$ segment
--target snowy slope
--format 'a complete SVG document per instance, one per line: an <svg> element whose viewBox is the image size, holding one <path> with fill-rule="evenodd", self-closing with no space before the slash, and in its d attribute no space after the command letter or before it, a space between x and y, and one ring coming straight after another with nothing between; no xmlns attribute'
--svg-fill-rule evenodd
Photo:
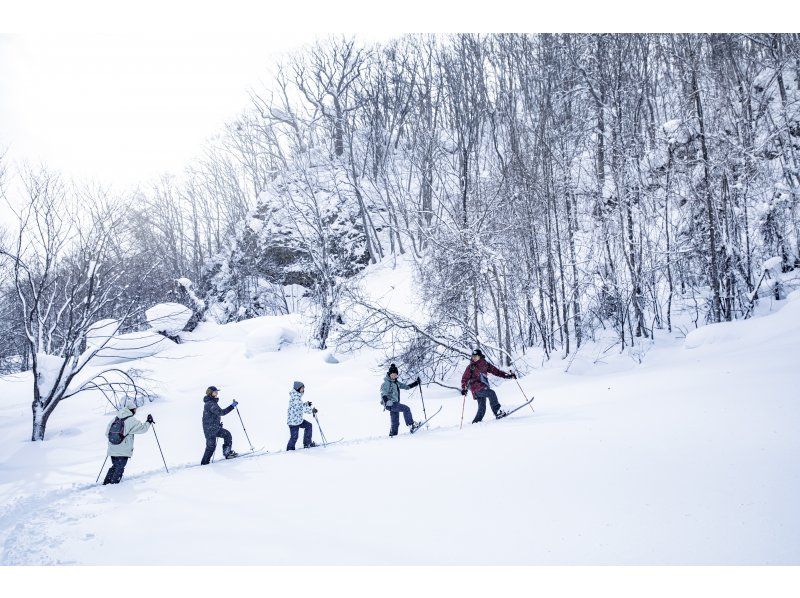
<svg viewBox="0 0 800 598"><path fill-rule="evenodd" d="M109 411L97 397L84 396L62 405L51 420L46 443L29 443L28 376L0 380L0 431L5 447L0 463L0 561L4 564L74 563L89 564L402 563L597 564L800 564L800 468L799 402L800 302L795 295L768 315L747 321L704 327L685 341L656 345L641 365L624 355L605 358L605 365L593 365L589 348L568 369L558 358L520 380L527 394L536 394L535 413L526 408L508 419L469 426L476 405L468 398L464 430L459 430L462 402L459 394L434 386L424 389L427 412L444 407L427 432L387 439L389 421L378 403L379 355L363 353L334 364L287 333L282 342L262 345L274 350L253 354L253 337L274 339L263 330L290 330L293 323L262 318L225 326L205 325L184 344L139 361L163 396L138 414L152 413L172 473L165 474L152 434L139 438L122 484L113 488L93 485L105 451L103 434ZM198 467L204 442L200 428L203 389L211 383L221 387L222 404L236 397L253 443L277 452L285 446L288 389L295 378L304 381L328 439L347 438L333 447L268 455ZM512 380L496 385L502 403L510 407L524 398ZM235 411L224 419L239 451L247 444ZM418 392L403 394L418 419L422 410Z"/></svg>

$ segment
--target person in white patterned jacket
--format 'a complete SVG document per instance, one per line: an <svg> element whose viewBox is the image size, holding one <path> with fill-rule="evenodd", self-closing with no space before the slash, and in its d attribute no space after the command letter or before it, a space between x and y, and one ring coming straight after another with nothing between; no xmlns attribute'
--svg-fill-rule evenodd
<svg viewBox="0 0 800 598"><path fill-rule="evenodd" d="M290 399L288 409L288 424L290 431L290 437L287 447L287 451L291 450L295 450L295 446L298 439L300 427L304 430L303 437L303 444L304 448L311 448L317 446L312 440L313 427L311 423L305 420L303 416L306 413L317 414L317 409L313 407L311 401L303 401L303 395L305 391L304 383L296 380L293 384L293 390L290 391Z"/></svg>

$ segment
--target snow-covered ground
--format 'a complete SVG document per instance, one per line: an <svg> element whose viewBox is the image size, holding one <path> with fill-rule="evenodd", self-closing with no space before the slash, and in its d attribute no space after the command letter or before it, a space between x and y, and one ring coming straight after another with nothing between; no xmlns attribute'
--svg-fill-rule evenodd
<svg viewBox="0 0 800 598"><path fill-rule="evenodd" d="M122 484L104 487L93 484L105 454L104 432L112 411L98 396L81 395L59 406L49 424L46 442L30 443L30 377L26 374L0 379L0 502L0 562L4 564L82 563L89 564L800 564L800 400L800 299L797 292L788 300L766 306L756 319L701 328L685 340L662 336L641 362L614 349L598 358L600 344L587 346L571 361L529 362L530 372L520 380L526 394L535 395L535 414L527 408L504 420L470 425L476 403L467 398L464 429L459 429L462 400L457 392L433 385L424 388L427 413L443 407L428 431L387 439L389 419L379 405L378 389L383 376L378 354L337 355L307 348L297 317L261 318L224 326L205 324L184 343L128 364L144 370L161 396L136 415L153 414L171 473L165 474L152 432L138 438ZM253 443L272 454L198 467L205 443L200 426L203 390L212 383L220 387L223 407L235 397ZM346 438L336 446L285 453L288 392L294 379L304 381L328 440ZM498 381L496 388L504 407L522 403L523 395L513 381ZM408 275L381 271L375 275L380 284L404 294ZM235 411L224 418L239 451L249 448ZM403 394L418 420L423 415L419 391Z"/></svg>

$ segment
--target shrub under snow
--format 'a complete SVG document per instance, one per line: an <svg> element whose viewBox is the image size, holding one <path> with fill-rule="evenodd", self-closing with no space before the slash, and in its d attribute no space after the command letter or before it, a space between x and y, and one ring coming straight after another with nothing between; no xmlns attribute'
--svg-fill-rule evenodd
<svg viewBox="0 0 800 598"><path fill-rule="evenodd" d="M176 303L162 303L152 307L145 312L148 323L154 330L172 336L178 335L186 325L192 316L192 311L184 305Z"/></svg>

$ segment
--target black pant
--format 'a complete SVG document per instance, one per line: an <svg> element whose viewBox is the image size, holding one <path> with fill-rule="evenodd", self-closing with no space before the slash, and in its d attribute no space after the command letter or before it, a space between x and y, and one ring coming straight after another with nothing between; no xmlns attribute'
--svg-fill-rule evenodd
<svg viewBox="0 0 800 598"><path fill-rule="evenodd" d="M111 458L112 464L107 473L104 479L103 485L110 484L116 484L120 482L126 465L128 461L129 457L113 456Z"/></svg>
<svg viewBox="0 0 800 598"><path fill-rule="evenodd" d="M232 448L232 438L231 433L223 428L219 428L216 432L206 433L206 448L201 461L202 465L208 464L216 449L217 442L217 438L223 438L223 453L226 457L231 452Z"/></svg>
<svg viewBox="0 0 800 598"><path fill-rule="evenodd" d="M501 407L496 394L492 389L486 388L477 392L474 396L478 403L478 410L472 423L476 423L482 421L486 411L486 400L488 397L492 411L496 416Z"/></svg>
<svg viewBox="0 0 800 598"><path fill-rule="evenodd" d="M396 403L386 409L390 412L391 423L390 432L390 436L397 435L399 426L399 418L401 412L404 416L404 420L407 426L411 426L413 424L413 420L410 408L406 405L400 403Z"/></svg>
<svg viewBox="0 0 800 598"><path fill-rule="evenodd" d="M304 419L301 424L295 425L289 425L290 433L290 438L287 446L287 450L295 450L295 446L299 435L299 429L303 428L304 432L303 437L303 443L304 447L309 447L312 440L312 424Z"/></svg>

